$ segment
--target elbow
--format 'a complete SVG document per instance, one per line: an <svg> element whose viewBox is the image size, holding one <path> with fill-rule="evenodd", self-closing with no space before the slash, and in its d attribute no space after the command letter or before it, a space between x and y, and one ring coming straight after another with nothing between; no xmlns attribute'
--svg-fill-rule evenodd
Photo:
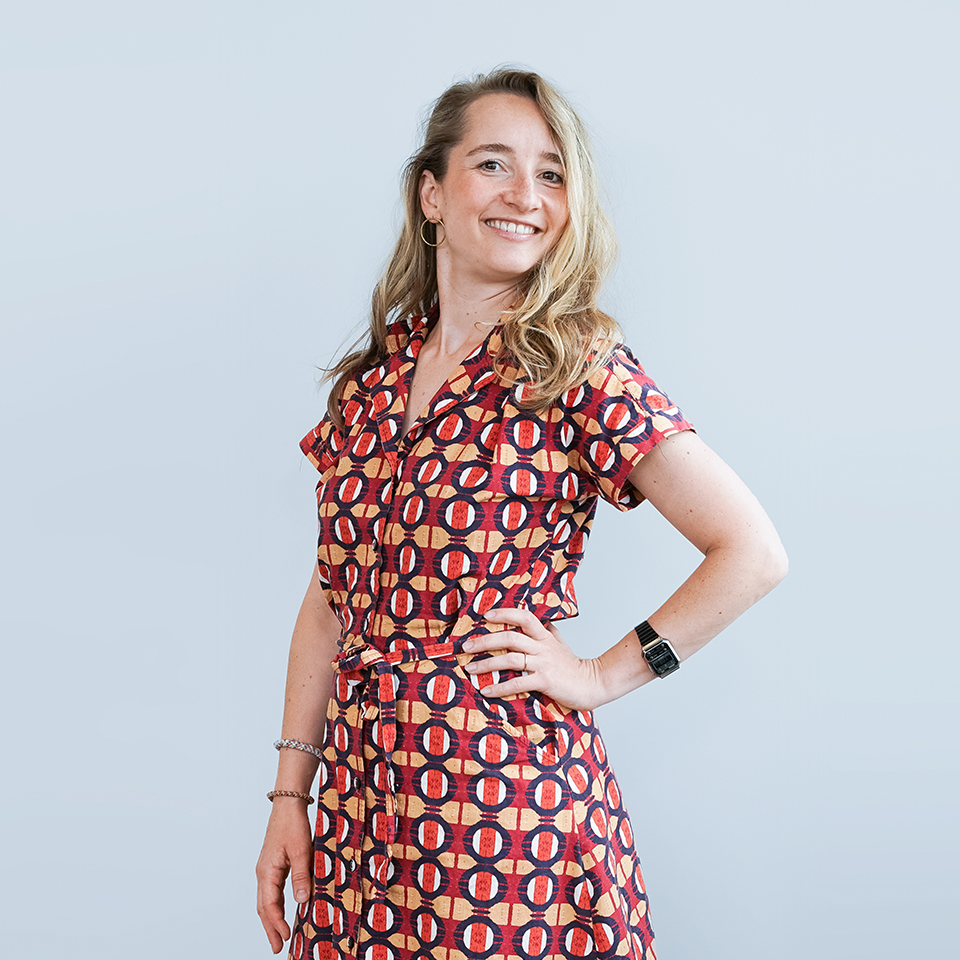
<svg viewBox="0 0 960 960"><path fill-rule="evenodd" d="M779 539L775 537L764 549L759 568L761 583L762 595L768 593L786 577L789 567L789 561L785 550Z"/></svg>

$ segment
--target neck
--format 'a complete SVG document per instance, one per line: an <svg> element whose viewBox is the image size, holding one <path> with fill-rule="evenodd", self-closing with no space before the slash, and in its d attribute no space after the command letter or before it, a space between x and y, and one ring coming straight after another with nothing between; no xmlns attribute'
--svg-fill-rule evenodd
<svg viewBox="0 0 960 960"><path fill-rule="evenodd" d="M438 257L437 268L438 277L439 321L430 336L431 344L439 354L460 354L467 345L481 342L499 321L504 310L508 309L516 298L517 289L515 283L499 283L481 282L455 275L445 257Z"/></svg>

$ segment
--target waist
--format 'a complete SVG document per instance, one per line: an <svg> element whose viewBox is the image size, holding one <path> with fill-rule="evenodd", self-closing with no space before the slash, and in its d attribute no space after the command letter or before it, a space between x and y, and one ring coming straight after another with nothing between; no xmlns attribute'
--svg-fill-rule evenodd
<svg viewBox="0 0 960 960"><path fill-rule="evenodd" d="M356 645L340 653L332 663L335 669L342 673L352 673L383 665L396 666L422 660L456 660L466 663L476 655L462 650L463 640L459 640L389 651L382 651L370 645Z"/></svg>
<svg viewBox="0 0 960 960"><path fill-rule="evenodd" d="M383 650L368 642L362 642L343 649L332 662L333 667L341 672L352 672L382 664L394 666L421 660L459 660L465 663L477 655L463 650L463 642L474 637L496 633L509 628L505 625L490 624L488 629L482 627L454 640L431 643L424 643L411 639L407 641L408 645L399 649Z"/></svg>

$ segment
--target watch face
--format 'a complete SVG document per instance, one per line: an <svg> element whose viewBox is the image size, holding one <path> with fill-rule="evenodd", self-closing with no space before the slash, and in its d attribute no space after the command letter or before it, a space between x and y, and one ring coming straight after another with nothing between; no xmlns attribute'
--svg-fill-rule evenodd
<svg viewBox="0 0 960 960"><path fill-rule="evenodd" d="M657 642L644 651L644 655L652 671L658 676L662 677L678 669L681 663L671 647L662 637Z"/></svg>

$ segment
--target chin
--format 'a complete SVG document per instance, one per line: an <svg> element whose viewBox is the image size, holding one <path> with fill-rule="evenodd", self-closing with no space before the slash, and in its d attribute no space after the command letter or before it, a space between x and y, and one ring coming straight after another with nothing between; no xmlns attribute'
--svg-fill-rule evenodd
<svg viewBox="0 0 960 960"><path fill-rule="evenodd" d="M510 257L490 264L490 273L499 275L500 279L518 281L526 277L539 261L539 257L534 259L528 257Z"/></svg>

